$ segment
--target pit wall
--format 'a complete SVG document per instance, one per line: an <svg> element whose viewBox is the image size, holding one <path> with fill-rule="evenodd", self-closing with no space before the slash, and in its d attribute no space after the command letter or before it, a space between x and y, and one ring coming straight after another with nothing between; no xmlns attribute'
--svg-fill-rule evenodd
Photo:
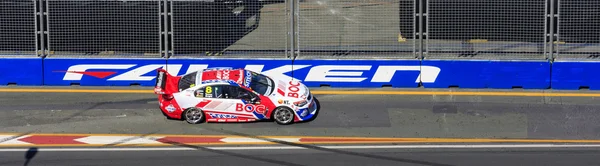
<svg viewBox="0 0 600 166"><path fill-rule="evenodd" d="M19 86L68 86L72 85L89 86L129 86L133 85L150 86L154 85L156 69L164 67L172 74L180 75L205 68L221 67L245 68L258 72L301 80L309 87L329 86L335 88L377 88L386 86L400 88L415 88L421 86L425 88L446 88L450 87L467 88L477 88L510 89L514 88L539 89L576 90L582 88L596 90L600 88L600 78L595 74L600 67L600 62L588 61L560 61L534 60L528 61L506 60L391 60L321 60L259 59L208 59L197 58L189 59L181 58L169 59L157 58L139 59L109 58L105 59L99 58L0 58L0 84L4 86L15 84Z"/></svg>

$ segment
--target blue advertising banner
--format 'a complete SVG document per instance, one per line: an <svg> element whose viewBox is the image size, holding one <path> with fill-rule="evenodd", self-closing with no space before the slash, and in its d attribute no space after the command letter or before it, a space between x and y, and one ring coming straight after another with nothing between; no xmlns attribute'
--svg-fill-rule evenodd
<svg viewBox="0 0 600 166"><path fill-rule="evenodd" d="M554 61L552 68L552 85L553 89L572 90L578 90L581 88L588 88L591 90L596 90L600 89L600 78L597 71L600 69L600 62L596 61Z"/></svg>
<svg viewBox="0 0 600 166"><path fill-rule="evenodd" d="M423 80L423 86L426 88L446 88L455 86L461 88L488 88L509 89L515 87L519 87L529 89L546 89L550 87L550 75L551 67L549 61L512 61L490 60L423 60L422 66L434 66L441 69L436 80L430 81ZM429 72L424 69L423 77L428 77Z"/></svg>
<svg viewBox="0 0 600 166"><path fill-rule="evenodd" d="M546 61L526 61L454 60L426 60L422 62L418 60L298 60L292 61L288 59L181 59L99 59L95 58L75 59L48 58L44 60L44 81L46 85L64 85L79 84L83 86L127 86L132 85L153 86L155 81L156 69L163 68L175 75L180 75L208 68L226 67L237 68L243 68L277 77L301 80L305 84L310 87L326 86L348 88L375 88L384 86L399 87L416 87L421 83L427 88L447 88L453 86L464 88L496 88L509 89L515 87L519 87L531 89L546 89L550 87L550 63Z"/></svg>
<svg viewBox="0 0 600 166"><path fill-rule="evenodd" d="M133 85L150 86L154 86L154 80L156 76L156 69L166 66L166 60L157 58L153 59L132 59L116 58L112 59L88 58L46 58L44 61L44 81L45 85L67 85L78 84L82 86L128 86Z"/></svg>
<svg viewBox="0 0 600 166"><path fill-rule="evenodd" d="M35 58L0 58L0 75L0 85L16 84L17 85L33 86L42 85L43 81L42 75L43 69L42 70L43 63L41 58Z"/></svg>
<svg viewBox="0 0 600 166"><path fill-rule="evenodd" d="M421 67L418 60L296 60L292 66L292 61L288 59L255 59L251 60L243 59L135 59L65 59L51 58L45 60L45 81L47 85L70 85L74 83L84 86L128 86L134 84L145 86L153 86L156 73L156 69L163 67L171 74L180 75L208 68L224 67L243 68L269 75L284 78L293 78L303 81L307 86L316 87L323 85L335 87L379 87L386 85L397 87L417 87L420 80L434 80L437 74L430 74L426 77L419 77ZM432 72L440 72L436 67L429 67Z"/></svg>

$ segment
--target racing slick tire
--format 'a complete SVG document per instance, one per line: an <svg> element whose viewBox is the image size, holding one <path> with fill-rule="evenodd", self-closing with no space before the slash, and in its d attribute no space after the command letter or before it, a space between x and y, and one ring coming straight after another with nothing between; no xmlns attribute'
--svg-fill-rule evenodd
<svg viewBox="0 0 600 166"><path fill-rule="evenodd" d="M279 107L273 111L273 119L277 124L284 125L288 125L293 123L295 118L295 114L293 110L289 108L285 107Z"/></svg>
<svg viewBox="0 0 600 166"><path fill-rule="evenodd" d="M188 123L191 124L197 124L202 123L205 119L204 112L201 110L197 108L193 108L193 107L185 110L182 114L182 119Z"/></svg>

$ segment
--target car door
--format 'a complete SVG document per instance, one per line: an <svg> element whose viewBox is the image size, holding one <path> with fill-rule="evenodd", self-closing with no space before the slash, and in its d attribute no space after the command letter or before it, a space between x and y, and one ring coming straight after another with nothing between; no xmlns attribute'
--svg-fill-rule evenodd
<svg viewBox="0 0 600 166"><path fill-rule="evenodd" d="M235 104L235 110L234 108L235 113L250 115L254 118L260 119L264 119L264 115L267 110L265 106L259 103L253 103L253 100L260 99L258 95L250 91L240 87L236 86L226 86L224 89L228 96L228 100L232 100Z"/></svg>
<svg viewBox="0 0 600 166"><path fill-rule="evenodd" d="M203 86L195 90L193 94L198 101L197 107L201 109L206 112L223 112L229 109L229 107L234 104L231 100L227 100L227 96L224 92L224 87L227 85L218 84L209 85Z"/></svg>
<svg viewBox="0 0 600 166"><path fill-rule="evenodd" d="M209 121L235 121L253 119L255 118L251 111L244 111L245 104L252 99L241 94L247 91L238 87L224 84L220 84L218 85L209 85L199 88L195 90L194 95L199 101L197 107L202 109L205 113Z"/></svg>

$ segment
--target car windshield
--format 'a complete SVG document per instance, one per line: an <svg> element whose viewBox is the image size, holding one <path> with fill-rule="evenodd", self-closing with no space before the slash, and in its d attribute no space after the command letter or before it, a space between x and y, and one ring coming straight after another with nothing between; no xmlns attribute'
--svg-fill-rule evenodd
<svg viewBox="0 0 600 166"><path fill-rule="evenodd" d="M252 77L250 85L250 88L258 93L262 94L263 95L269 95L273 92L274 88L274 81L271 79L263 75L251 71L247 71L251 73Z"/></svg>
<svg viewBox="0 0 600 166"><path fill-rule="evenodd" d="M181 91L189 88L195 86L195 84L197 72L194 72L187 74L181 77L180 81L179 82L178 87L179 91Z"/></svg>

